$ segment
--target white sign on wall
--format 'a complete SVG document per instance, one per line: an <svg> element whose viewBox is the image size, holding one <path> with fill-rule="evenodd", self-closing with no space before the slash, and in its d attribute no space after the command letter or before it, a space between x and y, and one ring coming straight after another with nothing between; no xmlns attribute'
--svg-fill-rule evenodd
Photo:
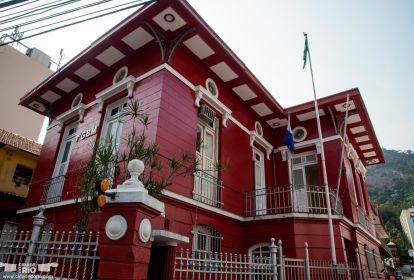
<svg viewBox="0 0 414 280"><path fill-rule="evenodd" d="M88 130L81 133L77 135L76 134L75 141L76 143L80 137L80 140L84 140L84 139L96 134L97 132L98 126L95 127L90 129L88 129Z"/></svg>

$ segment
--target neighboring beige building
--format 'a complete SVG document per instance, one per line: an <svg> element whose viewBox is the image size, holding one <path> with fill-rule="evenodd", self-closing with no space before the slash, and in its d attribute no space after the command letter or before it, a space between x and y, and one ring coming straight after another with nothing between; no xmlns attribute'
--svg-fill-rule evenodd
<svg viewBox="0 0 414 280"><path fill-rule="evenodd" d="M407 210L402 210L400 217L400 220L404 235L410 243L413 248L414 248L414 241L413 243L414 237L414 208L411 208Z"/></svg>
<svg viewBox="0 0 414 280"><path fill-rule="evenodd" d="M21 97L38 85L54 72L47 67L16 49L7 45L0 47L0 128L10 131L24 137L37 141L45 118L37 113L26 108L18 105Z"/></svg>

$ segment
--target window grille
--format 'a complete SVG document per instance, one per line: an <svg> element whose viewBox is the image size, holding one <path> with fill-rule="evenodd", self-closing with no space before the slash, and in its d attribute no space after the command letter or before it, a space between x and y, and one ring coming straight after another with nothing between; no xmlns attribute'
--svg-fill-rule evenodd
<svg viewBox="0 0 414 280"><path fill-rule="evenodd" d="M21 183L28 185L30 182L32 178L33 172L34 170L31 168L23 166L24 165L17 164L17 165L13 178L13 182L17 182L16 183L19 187Z"/></svg>
<svg viewBox="0 0 414 280"><path fill-rule="evenodd" d="M194 225L192 233L193 235L193 250L200 253L207 252L220 253L222 237L218 231L211 227L206 225Z"/></svg>
<svg viewBox="0 0 414 280"><path fill-rule="evenodd" d="M376 272L373 258L372 253L368 245L367 246L366 244L364 249L366 254L367 261L368 263L369 273L371 276L372 277L376 277Z"/></svg>

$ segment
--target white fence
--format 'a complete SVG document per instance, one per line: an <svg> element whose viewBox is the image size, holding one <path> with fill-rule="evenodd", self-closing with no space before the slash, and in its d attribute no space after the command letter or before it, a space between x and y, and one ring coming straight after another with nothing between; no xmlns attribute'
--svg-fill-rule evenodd
<svg viewBox="0 0 414 280"><path fill-rule="evenodd" d="M357 263L339 262L335 264L330 261L309 260L308 245L305 242L305 259L293 259L284 257L282 253L282 243L279 239L278 246L274 244L275 239L271 238L270 256L230 254L220 252L192 251L180 249L176 256L174 267L174 279L181 280L207 279L212 280L251 280L255 279L266 280L326 280L330 279L345 280L368 280L368 271L365 265L361 266L359 259L359 254L356 248Z"/></svg>
<svg viewBox="0 0 414 280"><path fill-rule="evenodd" d="M88 279L92 280L96 277L97 267L100 258L97 249L99 235L93 233L69 232L68 234L43 230L41 230L44 224L46 219L43 214L46 208L41 205L39 214L34 217L34 227L32 231L23 232L11 231L2 233L0 243L0 262L2 265L0 268L0 278L26 279L60 279L64 278L71 279Z"/></svg>
<svg viewBox="0 0 414 280"><path fill-rule="evenodd" d="M327 214L326 197L324 187L307 185L286 185L275 187L256 190L246 192L245 196L246 206L245 216L251 216L279 214L294 212L304 213ZM336 199L336 192L329 187L330 193L331 210L332 214L343 214L342 198L338 198L338 202L335 211L332 209L335 207Z"/></svg>
<svg viewBox="0 0 414 280"><path fill-rule="evenodd" d="M223 182L222 180L202 171L198 171L193 173L194 177L194 191L192 191L195 200L197 200L215 207L222 208L223 205L222 200L222 192L223 188L222 184Z"/></svg>

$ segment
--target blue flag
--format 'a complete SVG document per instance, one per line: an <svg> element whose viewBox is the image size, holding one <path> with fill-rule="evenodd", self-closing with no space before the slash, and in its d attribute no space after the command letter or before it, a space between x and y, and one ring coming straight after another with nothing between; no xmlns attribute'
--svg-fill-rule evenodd
<svg viewBox="0 0 414 280"><path fill-rule="evenodd" d="M290 115L289 113L288 120L288 124L287 129L284 140L284 144L286 144L291 152L293 153L295 150L293 138L293 136L290 123Z"/></svg>

